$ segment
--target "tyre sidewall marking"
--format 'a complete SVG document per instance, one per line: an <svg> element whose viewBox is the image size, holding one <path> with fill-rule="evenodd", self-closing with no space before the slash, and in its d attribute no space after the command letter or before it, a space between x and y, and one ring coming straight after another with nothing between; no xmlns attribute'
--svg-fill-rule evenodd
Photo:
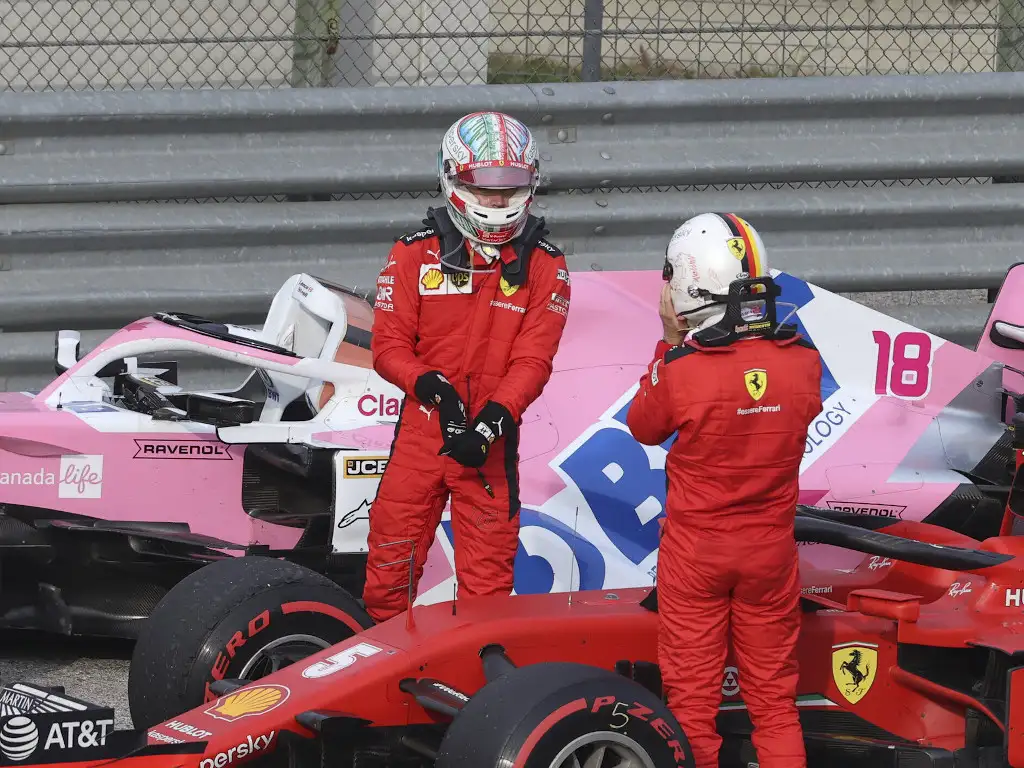
<svg viewBox="0 0 1024 768"><path fill-rule="evenodd" d="M372 626L372 623L365 627L360 624L349 612L335 606L316 601L299 600L285 603L281 606L284 615L307 612L313 612L327 615L343 623L351 629L353 633L358 633Z"/></svg>
<svg viewBox="0 0 1024 768"><path fill-rule="evenodd" d="M615 690L616 686L601 682L587 681L559 692L548 699L552 707L538 706L511 736L503 751L503 758L516 768L531 768L550 765L560 750L579 736L593 731L609 731L629 737L646 750L657 766L677 766L681 768L693 768L693 759L688 743L675 719L670 716L664 706L656 706L650 699ZM562 701L571 696L573 700L560 706L558 700Z"/></svg>
<svg viewBox="0 0 1024 768"><path fill-rule="evenodd" d="M281 605L297 602L290 600L279 600L276 605L267 608L265 595L256 595L233 609L205 640L189 675L188 688L190 698L198 694L205 704L219 697L210 690L210 684L222 679L237 676L247 661L273 641L292 634L305 634L320 638L332 645L355 635L350 625L358 625L354 618L336 606L316 601L302 601L304 610L284 612ZM335 616L339 609L346 615L348 621ZM315 610L316 606L322 606L322 610Z"/></svg>

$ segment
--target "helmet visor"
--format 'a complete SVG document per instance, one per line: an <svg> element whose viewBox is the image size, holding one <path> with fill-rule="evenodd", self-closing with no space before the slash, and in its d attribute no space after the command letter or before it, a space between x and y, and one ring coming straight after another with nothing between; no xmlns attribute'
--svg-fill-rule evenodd
<svg viewBox="0 0 1024 768"><path fill-rule="evenodd" d="M510 189L515 188L528 188L533 182L533 171L527 168L505 165L503 166L483 166L460 169L457 175L459 181L465 184L480 188Z"/></svg>

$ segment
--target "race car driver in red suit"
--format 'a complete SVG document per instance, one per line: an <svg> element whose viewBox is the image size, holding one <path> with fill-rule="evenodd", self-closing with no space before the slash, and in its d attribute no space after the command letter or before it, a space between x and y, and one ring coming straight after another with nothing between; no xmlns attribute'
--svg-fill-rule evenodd
<svg viewBox="0 0 1024 768"><path fill-rule="evenodd" d="M697 768L717 768L721 739L715 730L728 646L732 641L742 696L754 726L752 737L760 768L804 768L807 759L795 702L798 676L795 653L800 623L798 554L793 531L799 472L808 426L821 409L821 363L817 351L791 327L761 326L762 336L751 335L736 306L737 327L725 315L727 295L732 281L767 276L764 244L755 229L737 215L706 213L684 222L668 244L660 312L665 334L629 408L626 422L633 436L642 444L657 445L678 434L665 459L668 483L665 518L658 558L659 663L669 706L690 740Z"/></svg>
<svg viewBox="0 0 1024 768"><path fill-rule="evenodd" d="M518 430L524 411L537 399L549 379L570 306L570 282L564 254L547 240L543 221L527 212L539 183L538 150L530 131L521 122L498 112L480 112L461 117L442 137L437 169L446 206L430 209L421 229L397 239L379 275L372 333L373 366L379 375L406 393L388 464L369 512L368 558L364 596L367 612L377 621L387 620L408 607L410 540L415 543L414 582L418 583L447 500L450 495L458 598L511 593L519 529Z"/></svg>

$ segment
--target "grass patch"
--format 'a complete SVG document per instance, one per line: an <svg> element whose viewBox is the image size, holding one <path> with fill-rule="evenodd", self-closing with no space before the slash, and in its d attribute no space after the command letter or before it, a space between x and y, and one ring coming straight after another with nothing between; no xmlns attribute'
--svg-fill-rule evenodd
<svg viewBox="0 0 1024 768"><path fill-rule="evenodd" d="M617 63L614 67L602 66L600 72L600 81L710 79L761 78L794 76L801 74L799 65L789 68L754 64L716 67L722 73L714 75L701 74L697 65L686 66L660 58L653 61L643 48L637 60ZM553 82L581 82L581 65L570 63L564 59L549 57L526 57L501 53L492 53L488 61L488 84L548 83Z"/></svg>
<svg viewBox="0 0 1024 768"><path fill-rule="evenodd" d="M488 82L492 84L561 82L580 82L582 66L570 64L564 60L545 57L526 57L497 53L490 55L488 63ZM672 79L692 79L696 77L696 67L688 68L657 63L653 65L639 61L618 63L615 67L601 66L601 81L616 80Z"/></svg>

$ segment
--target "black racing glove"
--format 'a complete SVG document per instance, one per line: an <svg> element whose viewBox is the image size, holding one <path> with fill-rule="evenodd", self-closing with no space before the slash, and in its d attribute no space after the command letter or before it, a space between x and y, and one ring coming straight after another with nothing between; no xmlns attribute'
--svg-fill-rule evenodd
<svg viewBox="0 0 1024 768"><path fill-rule="evenodd" d="M442 439L446 443L455 436L465 433L468 427L466 408L457 391L440 371L430 371L418 377L414 386L414 394L419 401L429 407L437 407L438 418Z"/></svg>
<svg viewBox="0 0 1024 768"><path fill-rule="evenodd" d="M488 401L476 417L470 430L456 436L440 451L438 455L448 455L462 465L472 468L479 468L485 463L491 446L496 440L507 435L509 431L516 428L509 411L503 406L493 401Z"/></svg>

